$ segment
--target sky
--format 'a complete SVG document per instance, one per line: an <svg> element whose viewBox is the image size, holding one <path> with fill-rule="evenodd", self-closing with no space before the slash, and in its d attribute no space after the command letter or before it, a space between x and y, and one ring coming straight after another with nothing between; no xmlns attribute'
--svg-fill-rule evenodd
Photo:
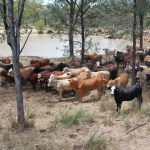
<svg viewBox="0 0 150 150"><path fill-rule="evenodd" d="M51 3L55 0L43 0L45 4L50 3Z"/></svg>

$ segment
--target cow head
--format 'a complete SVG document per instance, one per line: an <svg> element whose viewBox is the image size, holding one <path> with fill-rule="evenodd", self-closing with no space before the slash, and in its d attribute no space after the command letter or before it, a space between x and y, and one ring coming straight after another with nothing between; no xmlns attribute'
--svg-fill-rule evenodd
<svg viewBox="0 0 150 150"><path fill-rule="evenodd" d="M116 88L114 84L111 88L111 95L114 95L114 92Z"/></svg>
<svg viewBox="0 0 150 150"><path fill-rule="evenodd" d="M107 88L109 89L115 84L115 80L109 80L107 84Z"/></svg>
<svg viewBox="0 0 150 150"><path fill-rule="evenodd" d="M48 80L50 82L55 79L56 76L53 74L51 74Z"/></svg>
<svg viewBox="0 0 150 150"><path fill-rule="evenodd" d="M42 76L40 72L38 75L38 80L39 82Z"/></svg>
<svg viewBox="0 0 150 150"><path fill-rule="evenodd" d="M69 68L67 67L66 66L63 70L64 73L69 72Z"/></svg>
<svg viewBox="0 0 150 150"><path fill-rule="evenodd" d="M10 76L14 76L14 72L13 68L10 68L8 72L9 77Z"/></svg>

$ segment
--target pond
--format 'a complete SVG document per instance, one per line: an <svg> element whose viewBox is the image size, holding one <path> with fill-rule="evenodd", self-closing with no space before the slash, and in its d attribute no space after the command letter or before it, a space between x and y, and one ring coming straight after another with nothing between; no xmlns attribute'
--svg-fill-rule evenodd
<svg viewBox="0 0 150 150"><path fill-rule="evenodd" d="M68 44L67 35L63 35L59 36L59 35L54 36L49 34L31 34L27 43L22 53L21 52L21 56L37 56L51 58L55 58L62 57L64 53L64 51L62 51L66 48L67 49ZM89 50L91 53L97 49L97 51L99 54L103 54L105 52L101 49L106 48L115 49L118 51L124 51L127 45L132 43L128 41L120 39L111 39L105 38L102 36L97 36L93 35L95 36L90 36L87 40L91 39L93 44L93 48L92 46ZM11 50L9 46L8 46L6 42L2 43L0 43L0 56L6 57L7 56L11 56ZM26 37L24 34L21 38L21 44L23 44L26 38ZM81 41L80 36L76 34L75 39L76 40ZM75 47L80 50L79 45Z"/></svg>

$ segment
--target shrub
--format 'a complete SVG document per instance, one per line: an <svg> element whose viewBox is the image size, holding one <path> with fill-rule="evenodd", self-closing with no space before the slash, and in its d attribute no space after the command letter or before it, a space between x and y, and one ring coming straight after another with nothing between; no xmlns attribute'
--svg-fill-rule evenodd
<svg viewBox="0 0 150 150"><path fill-rule="evenodd" d="M40 20L36 22L35 26L38 31L38 33L43 33L44 27L44 22L41 20Z"/></svg>

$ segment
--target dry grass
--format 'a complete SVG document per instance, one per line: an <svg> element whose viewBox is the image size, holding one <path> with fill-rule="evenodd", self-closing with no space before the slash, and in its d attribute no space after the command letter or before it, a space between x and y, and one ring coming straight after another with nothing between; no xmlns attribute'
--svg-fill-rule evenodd
<svg viewBox="0 0 150 150"><path fill-rule="evenodd" d="M106 150L107 145L106 141L103 137L99 136L97 137L94 135L92 135L86 143L84 147L84 150Z"/></svg>
<svg viewBox="0 0 150 150"><path fill-rule="evenodd" d="M95 122L93 118L93 116L85 114L83 111L79 110L79 111L74 112L71 114L67 112L62 112L57 116L55 118L51 123L51 124L50 128L54 129L58 128L58 127L63 125L64 127L68 127L67 128L72 126L75 125L75 126L82 122L85 123L91 123Z"/></svg>
<svg viewBox="0 0 150 150"><path fill-rule="evenodd" d="M104 126L113 126L114 124L112 120L112 118L104 117L102 121L102 124L104 124Z"/></svg>
<svg viewBox="0 0 150 150"><path fill-rule="evenodd" d="M109 110L110 111L115 111L115 102L114 101L109 99L110 100L107 99L105 100L100 101L99 106L100 111L104 112Z"/></svg>
<svg viewBox="0 0 150 150"><path fill-rule="evenodd" d="M32 113L27 113L25 120L22 122L18 122L17 119L16 119L12 116L11 115L9 120L10 122L11 128L19 130L24 130L29 128L33 128L35 123L35 119L34 121L35 115Z"/></svg>

